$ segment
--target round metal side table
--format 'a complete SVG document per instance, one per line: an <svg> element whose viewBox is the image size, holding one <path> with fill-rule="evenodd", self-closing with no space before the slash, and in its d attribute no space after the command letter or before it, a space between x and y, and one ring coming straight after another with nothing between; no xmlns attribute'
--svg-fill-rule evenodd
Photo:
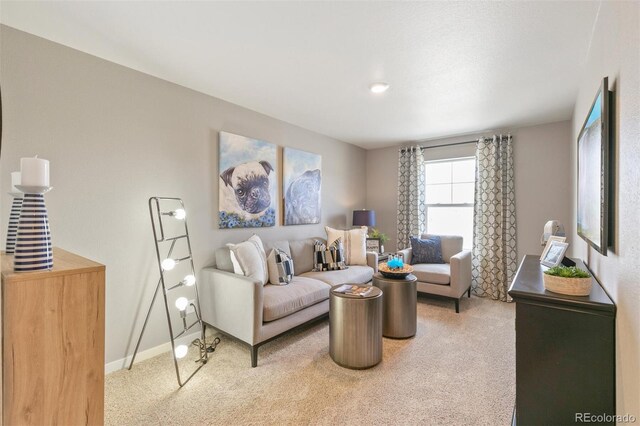
<svg viewBox="0 0 640 426"><path fill-rule="evenodd" d="M416 286L417 278L411 274L406 277L397 279L384 277L381 273L376 273L373 277L373 285L381 289L384 293L383 306L383 334L385 337L398 338L407 338L415 336L417 325L417 290Z"/></svg>
<svg viewBox="0 0 640 426"><path fill-rule="evenodd" d="M372 287L371 293L364 297L347 295L335 292L342 285L332 286L330 293L330 356L340 366L353 369L363 369L375 366L382 360L382 333L383 293L378 287Z"/></svg>

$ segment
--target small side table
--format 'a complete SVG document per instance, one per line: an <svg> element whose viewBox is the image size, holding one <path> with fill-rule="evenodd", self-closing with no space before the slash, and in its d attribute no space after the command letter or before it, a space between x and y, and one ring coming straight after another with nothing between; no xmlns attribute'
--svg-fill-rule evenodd
<svg viewBox="0 0 640 426"><path fill-rule="evenodd" d="M383 252L385 253L378 254L378 262L386 262L388 259L390 255L395 254L391 252Z"/></svg>
<svg viewBox="0 0 640 426"><path fill-rule="evenodd" d="M378 287L372 287L372 292L365 297L347 295L333 291L342 285L332 286L330 293L330 357L340 366L353 369L363 369L375 366L382 360L382 339L383 293Z"/></svg>
<svg viewBox="0 0 640 426"><path fill-rule="evenodd" d="M383 307L383 334L385 337L398 338L407 338L415 336L417 325L417 290L416 286L417 278L411 274L404 278L397 279L387 278L377 272L373 277L373 285L381 289L384 294Z"/></svg>

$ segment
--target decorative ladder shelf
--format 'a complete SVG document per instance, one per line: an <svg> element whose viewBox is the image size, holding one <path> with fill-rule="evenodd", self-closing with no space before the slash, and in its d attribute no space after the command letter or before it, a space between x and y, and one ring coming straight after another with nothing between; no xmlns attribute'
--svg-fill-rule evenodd
<svg viewBox="0 0 640 426"><path fill-rule="evenodd" d="M157 259L160 276L128 369L131 370L153 307L160 289L163 296L171 342L172 354L178 383L180 387L187 383L202 367L208 360L209 353L214 351L219 338L215 339L211 345L207 346L205 337L206 325L201 319L199 297L196 283L192 252L183 199L164 197L150 197L149 202L149 211L153 232ZM184 357L188 350L188 346L182 345L176 346L176 340L182 337L196 325L200 325L201 329L200 337L194 341L199 348L199 358L196 362L200 364L183 382L181 378L178 359ZM180 313L183 329L175 334L171 316L171 309L169 305L168 294L181 287L193 288L196 297L190 302L185 297L181 297L176 300L176 306ZM177 264L188 261L190 266L190 273L176 284L167 287L169 273ZM169 237L165 236L165 225L162 220L166 217L170 217L174 220L182 221L184 225L184 234ZM185 238L188 255L179 257L174 257L176 242ZM188 306L193 307L196 318L191 324L187 325ZM167 245L166 243L170 243L166 257L161 255ZM174 209L164 210L161 207L173 205Z"/></svg>

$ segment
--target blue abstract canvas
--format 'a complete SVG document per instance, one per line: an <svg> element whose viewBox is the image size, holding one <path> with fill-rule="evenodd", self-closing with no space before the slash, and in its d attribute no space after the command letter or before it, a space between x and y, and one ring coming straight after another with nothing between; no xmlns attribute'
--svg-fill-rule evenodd
<svg viewBox="0 0 640 426"><path fill-rule="evenodd" d="M290 148L284 148L283 159L284 174L283 179L284 207L284 225L320 224L321 216L321 185L322 181L321 164L321 155Z"/></svg>

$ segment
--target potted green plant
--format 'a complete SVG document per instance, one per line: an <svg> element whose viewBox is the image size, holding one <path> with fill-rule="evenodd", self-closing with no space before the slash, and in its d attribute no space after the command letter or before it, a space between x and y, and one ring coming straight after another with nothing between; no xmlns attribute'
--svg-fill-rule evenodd
<svg viewBox="0 0 640 426"><path fill-rule="evenodd" d="M589 295L592 287L592 279L590 273L574 266L570 267L559 265L544 271L543 280L545 289L553 292L567 295L582 296Z"/></svg>
<svg viewBox="0 0 640 426"><path fill-rule="evenodd" d="M375 228L371 228L369 235L370 238L375 238L380 239L381 251L382 252L384 252L384 248L383 246L385 242L389 240L388 236L385 234L379 231L379 229Z"/></svg>

